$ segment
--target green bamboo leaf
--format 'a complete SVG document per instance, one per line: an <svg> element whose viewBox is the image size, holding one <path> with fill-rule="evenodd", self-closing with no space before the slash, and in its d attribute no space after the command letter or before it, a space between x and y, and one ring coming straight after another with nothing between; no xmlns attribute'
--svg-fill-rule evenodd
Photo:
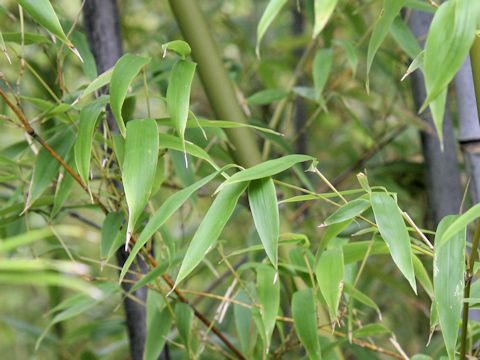
<svg viewBox="0 0 480 360"><path fill-rule="evenodd" d="M149 299L147 301L147 328L144 352L144 360L157 360L161 354L166 341L166 337L170 329L173 319L170 309L166 306L161 310L159 310L157 304ZM148 296L150 297L152 293L150 290Z"/></svg>
<svg viewBox="0 0 480 360"><path fill-rule="evenodd" d="M359 290L353 287L345 281L344 286L346 295L348 292L348 295L353 297L354 299L376 311L378 316L381 320L382 317L381 314L380 309L376 303L369 297L365 294Z"/></svg>
<svg viewBox="0 0 480 360"><path fill-rule="evenodd" d="M169 265L168 262L164 261L159 265L145 275L133 285L129 291L129 293L132 293L141 288L147 285L151 282L157 279L167 271Z"/></svg>
<svg viewBox="0 0 480 360"><path fill-rule="evenodd" d="M173 67L171 71L169 83L166 96L168 110L177 132L183 144L184 152L186 152L185 147L185 131L189 112L190 96L191 86L195 72L196 64L187 60L179 60ZM185 154L186 167L188 165Z"/></svg>
<svg viewBox="0 0 480 360"><path fill-rule="evenodd" d="M125 194L129 212L127 231L126 238L127 236L126 249L128 246L128 242L134 230L135 225L149 199L154 179L157 164L159 147L159 139L157 126L154 120L150 119L134 120L128 122L126 130L125 155L123 166L122 177Z"/></svg>
<svg viewBox="0 0 480 360"><path fill-rule="evenodd" d="M280 284L277 278L278 274L273 268L266 266L259 266L257 269L257 282L256 287L259 303L261 307L260 311L264 332L264 337L266 341L265 347L267 354L269 350L271 339L275 325L280 303Z"/></svg>
<svg viewBox="0 0 480 360"><path fill-rule="evenodd" d="M313 33L313 38L316 38L321 31L323 30L330 18L337 5L338 0L314 0L314 9L315 15Z"/></svg>
<svg viewBox="0 0 480 360"><path fill-rule="evenodd" d="M358 329L354 330L352 334L356 338L367 337L371 337L388 334L391 334L392 332L382 324L378 323L373 323L375 324L368 324Z"/></svg>
<svg viewBox="0 0 480 360"><path fill-rule="evenodd" d="M358 198L347 203L347 204L343 205L325 220L325 225L330 225L346 221L347 220L352 219L361 214L370 207L370 203L367 199Z"/></svg>
<svg viewBox="0 0 480 360"><path fill-rule="evenodd" d="M367 90L369 82L368 78L374 58L378 50L388 33L392 24L397 16L400 12L401 8L405 5L405 0L384 0L383 4L383 8L381 14L376 22L369 42L367 56Z"/></svg>
<svg viewBox="0 0 480 360"><path fill-rule="evenodd" d="M23 34L23 45L39 44L50 43L49 38L41 34L25 32ZM22 44L22 32L5 32L2 34L5 42L12 42L18 44Z"/></svg>
<svg viewBox="0 0 480 360"><path fill-rule="evenodd" d="M416 294L416 285L412 259L409 234L399 208L393 198L386 193L382 192L371 192L371 203L375 218L380 234L388 246L393 260L410 284Z"/></svg>
<svg viewBox="0 0 480 360"><path fill-rule="evenodd" d="M312 156L293 154L295 155L288 155L277 159L271 160L266 161L262 163L238 172L225 181L224 185L253 180L269 177L275 175L288 169L298 163L309 161L313 161L315 160Z"/></svg>
<svg viewBox="0 0 480 360"><path fill-rule="evenodd" d="M257 27L257 32L256 51L258 58L260 55L260 44L263 37L268 28L279 13L284 5L287 3L287 0L270 0L267 6L262 15Z"/></svg>
<svg viewBox="0 0 480 360"><path fill-rule="evenodd" d="M96 63L92 53L89 47L86 35L83 32L76 31L71 34L71 39L74 45L79 52L83 60L82 67L84 74L92 81L97 78L98 74L97 72Z"/></svg>
<svg viewBox="0 0 480 360"><path fill-rule="evenodd" d="M428 273L424 265L421 261L418 256L414 255L413 254L412 260L413 258L413 264L416 277L432 301L434 297L433 286L432 282Z"/></svg>
<svg viewBox="0 0 480 360"><path fill-rule="evenodd" d="M78 172L85 184L89 183L90 164L94 132L97 126L97 123L101 113L104 108L103 104L97 102L93 102L82 109L80 113L80 121L77 140L74 147L75 161Z"/></svg>
<svg viewBox="0 0 480 360"><path fill-rule="evenodd" d="M398 17L393 21L390 29L390 33L398 44L407 55L412 59L413 59L422 51L415 36L411 30L402 18Z"/></svg>
<svg viewBox="0 0 480 360"><path fill-rule="evenodd" d="M187 42L180 40L175 40L162 44L162 49L164 52L164 58L165 56L167 51L172 51L176 53L184 59L189 56L191 52L191 48Z"/></svg>
<svg viewBox="0 0 480 360"><path fill-rule="evenodd" d="M279 228L279 214L275 186L272 178L266 178L255 180L251 182L248 188L248 196L250 207L256 228L266 253L275 269L277 269L278 263L278 250Z"/></svg>
<svg viewBox="0 0 480 360"><path fill-rule="evenodd" d="M126 274L138 253L141 249L162 225L198 190L217 177L222 171L231 166L227 166L210 175L179 191L167 198L159 209L154 213L141 233L123 266L119 278L121 282Z"/></svg>
<svg viewBox="0 0 480 360"><path fill-rule="evenodd" d="M303 290L295 292L292 298L292 313L294 324L297 334L305 349L310 359L319 360L322 358L320 345L317 330L318 326L316 313L315 300L311 287Z"/></svg>
<svg viewBox="0 0 480 360"><path fill-rule="evenodd" d="M284 98L288 95L287 91L280 89L266 89L255 93L247 98L246 100L248 104L253 106L258 105L267 105L280 100ZM238 124L237 122L233 124Z"/></svg>
<svg viewBox="0 0 480 360"><path fill-rule="evenodd" d="M192 307L182 302L178 302L175 307L175 318L177 328L181 338L187 350L189 355L191 351L190 338L190 333L194 316L194 313Z"/></svg>
<svg viewBox="0 0 480 360"><path fill-rule="evenodd" d="M145 66L152 60L148 57L143 57L131 54L125 54L118 60L113 69L110 84L110 103L112 112L119 128L121 134L125 137L126 135L125 121L122 116L122 107L130 85L133 80L141 70Z"/></svg>
<svg viewBox="0 0 480 360"><path fill-rule="evenodd" d="M100 255L101 259L106 259L114 242L115 239L120 231L120 228L124 220L124 215L120 212L110 212L106 217L103 223L101 231L101 238Z"/></svg>
<svg viewBox="0 0 480 360"><path fill-rule="evenodd" d="M464 62L474 40L478 19L480 15L480 2L476 1L460 0L452 1L443 2L437 10L432 21L425 45L425 59L424 63L425 81L428 95L420 111L422 111L435 99L444 91L459 69Z"/></svg>
<svg viewBox="0 0 480 360"><path fill-rule="evenodd" d="M51 214L51 217L55 217L62 209L63 205L69 196L75 181L74 179L68 172L64 171L59 175L59 179L57 182L57 186L56 188L54 202Z"/></svg>
<svg viewBox="0 0 480 360"><path fill-rule="evenodd" d="M54 179L58 174L60 166L59 162L51 156L51 155L43 146L40 150L36 159L27 199L24 209L28 209L34 201L38 199L43 193L52 183ZM65 130L56 134L49 142L49 144L61 158L65 158L70 151L74 141L74 137L70 128L66 128Z"/></svg>
<svg viewBox="0 0 480 360"><path fill-rule="evenodd" d="M316 97L317 101L321 101L322 97L322 93L325 86L329 77L331 71L333 60L333 54L332 49L319 49L316 54L313 63L313 79L315 90Z"/></svg>
<svg viewBox="0 0 480 360"><path fill-rule="evenodd" d="M191 272L202 260L208 251L218 238L234 210L239 198L248 186L248 182L227 185L222 189L213 202L190 243L185 255L176 280L175 286L187 277Z"/></svg>
<svg viewBox="0 0 480 360"><path fill-rule="evenodd" d="M344 261L342 248L332 248L323 252L319 259L315 269L316 278L321 292L326 302L332 322L337 316L339 303L343 287L344 267Z"/></svg>
<svg viewBox="0 0 480 360"><path fill-rule="evenodd" d="M37 22L43 27L63 42L71 49L75 49L73 45L70 41L65 34L61 25L49 0L17 0L17 3Z"/></svg>
<svg viewBox="0 0 480 360"><path fill-rule="evenodd" d="M451 241L442 245L438 241L459 217L451 215L444 218L439 224L436 232L434 254L433 272L434 300L438 313L440 326L447 351L450 359L455 359L455 351L458 334L458 329L463 303L464 276L465 270L465 262L466 232L465 228L460 232L456 232Z"/></svg>
<svg viewBox="0 0 480 360"><path fill-rule="evenodd" d="M245 306L237 304L233 305L234 310L235 326L237 334L241 347L243 354L247 356L250 352L253 345L257 337L256 327L252 326L253 324L253 317L251 309ZM236 297L235 300L245 304L251 305L251 300L243 290L241 290Z"/></svg>
<svg viewBox="0 0 480 360"><path fill-rule="evenodd" d="M113 72L113 68L110 69L97 76L95 80L94 80L87 86L79 97L80 98L78 99L83 98L109 84L111 81L112 76Z"/></svg>
<svg viewBox="0 0 480 360"><path fill-rule="evenodd" d="M478 218L480 217L480 204L477 204L471 208L463 214L455 219L454 221L450 223L447 229L442 232L442 236L438 236L438 240L435 245L436 247L440 247L447 243L455 236L459 233L465 231L468 225Z"/></svg>

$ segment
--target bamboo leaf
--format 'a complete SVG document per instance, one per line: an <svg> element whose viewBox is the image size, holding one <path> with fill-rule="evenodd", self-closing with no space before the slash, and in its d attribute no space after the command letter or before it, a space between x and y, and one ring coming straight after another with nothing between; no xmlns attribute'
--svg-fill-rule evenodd
<svg viewBox="0 0 480 360"><path fill-rule="evenodd" d="M248 196L250 207L256 228L264 248L274 268L277 269L278 263L278 250L279 228L279 213L275 188L272 178L266 178L255 180L251 182L248 188Z"/></svg>
<svg viewBox="0 0 480 360"><path fill-rule="evenodd" d="M94 132L100 115L104 107L101 103L93 102L82 109L80 113L80 121L77 139L74 148L75 160L78 172L83 181L87 184L89 183L90 164Z"/></svg>
<svg viewBox="0 0 480 360"><path fill-rule="evenodd" d="M62 209L63 205L67 199L75 182L74 179L68 172L65 171L59 175L59 179L57 183L55 194L54 202L51 214L51 217L55 217Z"/></svg>
<svg viewBox="0 0 480 360"><path fill-rule="evenodd" d="M37 22L43 27L58 38L60 40L66 44L69 48L74 49L73 45L70 41L65 34L61 25L49 0L17 0L17 3Z"/></svg>
<svg viewBox="0 0 480 360"><path fill-rule="evenodd" d="M194 314L192 307L184 303L180 302L176 304L175 309L176 325L182 341L187 349L187 352L190 353L190 332L192 325Z"/></svg>
<svg viewBox="0 0 480 360"><path fill-rule="evenodd" d="M365 199L359 198L354 200L353 200L342 206L338 209L325 220L325 225L330 225L339 223L353 218L361 214L370 207L370 202Z"/></svg>
<svg viewBox="0 0 480 360"><path fill-rule="evenodd" d="M215 243L233 212L235 208L239 198L248 186L248 182L227 185L222 189L213 202L190 243L185 255L176 280L175 285L177 285L188 276L191 272L202 260L210 248Z"/></svg>
<svg viewBox="0 0 480 360"><path fill-rule="evenodd" d="M11 64L11 60L6 47L5 42L1 31L0 34L0 52L1 50L4 54L8 62Z"/></svg>
<svg viewBox="0 0 480 360"><path fill-rule="evenodd" d="M314 0L314 9L315 15L313 33L313 38L316 38L324 28L329 20L336 6L337 6L338 0Z"/></svg>
<svg viewBox="0 0 480 360"><path fill-rule="evenodd" d="M316 54L313 63L313 79L317 101L320 101L322 98L322 93L324 88L326 84L331 71L333 60L333 54L332 49L319 49Z"/></svg>
<svg viewBox="0 0 480 360"><path fill-rule="evenodd" d="M262 15L257 27L257 32L256 51L258 58L260 55L260 44L263 37L268 28L279 13L284 5L286 4L287 0L270 0L267 6Z"/></svg>
<svg viewBox="0 0 480 360"><path fill-rule="evenodd" d="M405 0L384 0L383 4L383 8L381 14L376 22L369 42L367 56L367 89L369 84L368 78L374 58L378 50L388 33L392 24L399 13L401 9L405 4Z"/></svg>
<svg viewBox="0 0 480 360"><path fill-rule="evenodd" d="M237 334L241 347L242 352L246 355L250 352L251 348L255 342L257 335L256 329L253 325L253 317L251 309L242 305L234 304L234 310L235 326ZM245 304L251 305L251 300L242 289L234 299Z"/></svg>
<svg viewBox="0 0 480 360"><path fill-rule="evenodd" d="M167 51L172 51L176 53L184 59L189 56L191 52L191 48L187 42L180 40L175 40L162 44L162 49L164 52L164 58L165 56Z"/></svg>
<svg viewBox="0 0 480 360"><path fill-rule="evenodd" d="M371 192L371 203L377 225L380 233L387 245L394 261L397 266L409 282L416 294L416 284L412 260L412 256L410 244L410 239L407 228L397 205L393 199L387 193L381 192Z"/></svg>
<svg viewBox="0 0 480 360"><path fill-rule="evenodd" d="M476 205L469 209L465 213L458 217L453 220L455 221L449 222L449 227L442 232L442 236L438 236L438 241L436 241L435 247L440 247L447 243L455 236L459 233L465 231L468 225L475 220L480 217L480 204L476 204Z"/></svg>
<svg viewBox="0 0 480 360"><path fill-rule="evenodd" d="M125 54L118 60L113 69L110 84L110 99L111 109L121 133L125 138L126 134L125 121L122 116L122 107L130 85L133 80L141 70L145 66L149 63L151 59L147 57L143 57L131 54Z"/></svg>
<svg viewBox="0 0 480 360"><path fill-rule="evenodd" d="M462 310L465 266L466 230L460 232L456 232L451 241L443 245L436 241L441 239L445 232L458 218L458 216L447 216L439 223L436 234L435 241L433 272L434 300L438 313L439 321L446 348L450 359L455 359L455 351L458 334L458 326Z"/></svg>
<svg viewBox="0 0 480 360"><path fill-rule="evenodd" d="M295 293L292 298L292 314L296 331L299 338L305 348L310 359L318 360L322 358L321 353L319 338L317 331L318 326L316 313L315 300L313 294L312 289L308 288Z"/></svg>
<svg viewBox="0 0 480 360"><path fill-rule="evenodd" d="M421 51L422 51L415 36L404 20L397 16L393 22L390 28L390 33L405 53L412 59L416 58Z"/></svg>
<svg viewBox="0 0 480 360"><path fill-rule="evenodd" d="M39 44L46 43L50 43L49 38L44 35L35 33L24 32L23 35L23 45ZM22 33L18 32L5 32L1 34L3 35L4 42L11 42L15 43L20 44L22 43Z"/></svg>
<svg viewBox="0 0 480 360"><path fill-rule="evenodd" d="M147 328L144 353L144 360L157 360L161 354L166 341L166 337L170 329L173 319L170 309L166 306L161 310L159 310L157 304L149 299L147 301ZM148 296L150 297L152 293L150 290Z"/></svg>
<svg viewBox="0 0 480 360"><path fill-rule="evenodd" d="M124 220L124 215L120 212L110 212L106 217L103 223L101 231L101 238L100 255L101 259L106 259L111 249L115 239L120 231L120 228Z"/></svg>
<svg viewBox="0 0 480 360"><path fill-rule="evenodd" d="M166 96L168 110L177 132L183 144L184 152L186 152L185 147L185 131L189 112L190 94L191 86L195 72L196 64L187 60L179 60L173 67L171 71L169 83Z"/></svg>
<svg viewBox="0 0 480 360"><path fill-rule="evenodd" d="M315 271L320 290L327 304L332 322L337 316L339 303L343 287L344 267L344 261L342 248L332 248L323 252L318 261Z"/></svg>
<svg viewBox="0 0 480 360"><path fill-rule="evenodd" d="M224 185L253 180L269 177L277 174L286 170L290 168L294 165L298 163L309 161L314 161L314 158L310 156L294 154L295 155L288 155L277 159L271 160L266 161L262 163L238 172L225 181Z"/></svg>
<svg viewBox="0 0 480 360"><path fill-rule="evenodd" d="M189 186L179 191L167 198L159 209L154 213L141 233L123 266L120 275L120 281L122 281L138 253L141 249L162 225L198 190L211 181L229 166L227 166Z"/></svg>
<svg viewBox="0 0 480 360"><path fill-rule="evenodd" d="M271 339L275 325L280 303L280 283L276 278L278 275L273 268L266 266L259 266L257 269L257 286L256 286L259 303L261 307L260 313L263 324L265 340L266 340L265 348L267 353L269 351Z"/></svg>
<svg viewBox="0 0 480 360"><path fill-rule="evenodd" d="M255 93L247 98L246 100L249 105L267 105L280 100L284 98L288 95L287 91L280 89L266 89ZM231 122L234 124L239 124L241 123Z"/></svg>
<svg viewBox="0 0 480 360"><path fill-rule="evenodd" d="M129 213L127 231L127 235L126 249L128 246L128 242L134 230L135 225L144 208L148 201L153 183L158 159L159 139L157 126L154 120L150 119L134 120L128 122L126 131L125 156L123 166L122 177Z"/></svg>
<svg viewBox="0 0 480 360"><path fill-rule="evenodd" d="M100 89L110 83L111 81L112 76L113 72L113 68L112 68L108 70L99 75L91 82L89 84L84 90L80 96L79 98L83 98L88 95Z"/></svg>

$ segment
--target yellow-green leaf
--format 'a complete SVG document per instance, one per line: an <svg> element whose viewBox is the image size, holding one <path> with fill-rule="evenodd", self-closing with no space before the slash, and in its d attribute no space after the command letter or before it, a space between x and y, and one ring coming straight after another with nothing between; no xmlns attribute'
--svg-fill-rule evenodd
<svg viewBox="0 0 480 360"><path fill-rule="evenodd" d="M337 317L338 307L343 287L344 261L342 248L332 248L322 252L315 269L316 278L321 292L327 304L332 322Z"/></svg>
<svg viewBox="0 0 480 360"><path fill-rule="evenodd" d="M257 286L256 286L259 303L261 307L260 311L261 317L263 323L264 337L267 343L265 347L267 354L269 349L272 335L275 325L280 303L280 283L277 277L278 275L273 268L264 265L257 268Z"/></svg>
<svg viewBox="0 0 480 360"><path fill-rule="evenodd" d="M323 30L331 16L337 4L338 0L315 0L314 5L314 9L315 15L313 33L313 38L317 37L319 33Z"/></svg>
<svg viewBox="0 0 480 360"><path fill-rule="evenodd" d="M259 56L260 50L260 44L263 37L268 28L279 13L283 6L286 4L287 0L270 0L264 12L263 13L261 18L257 27L257 35L256 50L257 56Z"/></svg>

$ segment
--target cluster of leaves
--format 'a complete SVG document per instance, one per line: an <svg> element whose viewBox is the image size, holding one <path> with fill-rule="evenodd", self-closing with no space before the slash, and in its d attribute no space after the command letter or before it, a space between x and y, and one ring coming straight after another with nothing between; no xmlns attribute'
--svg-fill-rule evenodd
<svg viewBox="0 0 480 360"><path fill-rule="evenodd" d="M286 357L297 358L302 347L310 358L375 358L377 353L396 358L404 358L403 339L412 353L422 351L436 358L443 354L454 359L463 302L478 304L480 287L475 282L467 299L463 298L467 225L480 216L478 204L460 216L446 217L437 228L433 247L425 234L396 202L399 185L384 177L383 186L370 185L365 174L359 174L349 190L340 191L318 168L334 174L343 163L339 150L357 146L364 151L389 132L381 125L363 124L367 112L402 118L406 104L395 104L401 91L391 58L378 70L373 59L389 34L413 62L407 72L422 68L425 74L429 106L440 130L447 86L470 50L477 26L479 5L471 1L447 0L437 9L423 1L385 0L382 9L372 6L376 21L366 50L347 37L335 39L327 24L337 11L350 19L351 24L344 32L364 30L352 38L360 44L368 29L350 2L324 1L305 2L305 18L312 18L313 37L306 35L307 48L298 69L277 63L271 58L256 59L251 47L238 63L245 71L230 69L232 77L259 67L260 90L249 84L246 105L253 108L252 122L245 124L226 119L209 120L195 116L204 113L201 95L194 93L196 65L190 58L190 45L180 40L169 41L145 56L126 53L112 69L98 75L84 35L72 24L72 35L67 37L49 0L18 1L20 21L13 21L17 33L2 32L0 47L13 63L2 76L2 118L6 144L0 149L2 196L0 257L0 283L10 286L24 284L49 289L48 323L34 319L35 326L2 315L1 321L9 327L33 333L38 351L72 354L77 348L90 357L118 356L126 345L125 332L113 309L140 287L148 287L145 359L156 359L167 343L173 356L220 358L232 356L211 332L226 333L245 358ZM298 99L308 103L310 118L300 132L309 132L309 143L316 143L316 134L334 123L343 127L343 111L352 119L352 129L342 132L338 149L331 134L319 136L333 143L310 151L318 156L294 154L295 143L288 114ZM247 169L233 161L226 130L243 127L265 139L265 161ZM424 53L398 13L404 8L436 12ZM398 296L432 310L416 324L427 325L415 341L401 320L413 310L393 309ZM270 0L258 22L256 54L260 54L260 42L288 2ZM390 98L374 88L386 78L395 84ZM120 270L116 267L113 254L123 247L130 253ZM437 335L428 349L424 345L429 323L431 333L440 325L443 341ZM276 68L290 76L286 86L271 74ZM210 328L200 325L202 313L210 314L216 308ZM55 59L53 69L34 59L43 49L46 60ZM355 78L360 58L366 65L366 78ZM478 324L471 321L470 342L478 340ZM131 281L127 273L135 279L128 294L117 283ZM149 273L142 273L136 260L143 258L149 266ZM335 84L330 73L335 71L349 81ZM362 88L372 77L369 99ZM380 179L372 165L371 184ZM262 110L271 120L269 125L262 122ZM305 204L317 204L304 216ZM88 337L97 338L91 345L82 346ZM300 76L312 86L300 86ZM81 81L67 77L71 70ZM2 5L4 16L14 15ZM54 44L45 32L61 41ZM339 54L341 67L332 60ZM391 112L384 110L392 98ZM47 71L55 71L56 83ZM190 305L202 301L197 310ZM238 78L240 89L246 80ZM430 358L417 353L416 359ZM269 157L271 145L276 155ZM328 190L315 190L323 184ZM406 127L401 123L393 132ZM119 132L111 131L114 122Z"/></svg>

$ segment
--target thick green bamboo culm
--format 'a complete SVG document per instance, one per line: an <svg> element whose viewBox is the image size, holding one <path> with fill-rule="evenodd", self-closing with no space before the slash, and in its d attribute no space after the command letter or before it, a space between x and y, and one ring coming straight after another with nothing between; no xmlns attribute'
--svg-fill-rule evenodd
<svg viewBox="0 0 480 360"><path fill-rule="evenodd" d="M203 14L196 0L169 0L170 6L184 38L191 46L193 59L198 63L198 71L206 94L217 119L246 123L247 119L239 103L230 79L226 71L221 57L210 32ZM245 167L250 167L261 162L261 157L254 134L249 129L226 129L227 136L232 146L232 155L239 164Z"/></svg>

